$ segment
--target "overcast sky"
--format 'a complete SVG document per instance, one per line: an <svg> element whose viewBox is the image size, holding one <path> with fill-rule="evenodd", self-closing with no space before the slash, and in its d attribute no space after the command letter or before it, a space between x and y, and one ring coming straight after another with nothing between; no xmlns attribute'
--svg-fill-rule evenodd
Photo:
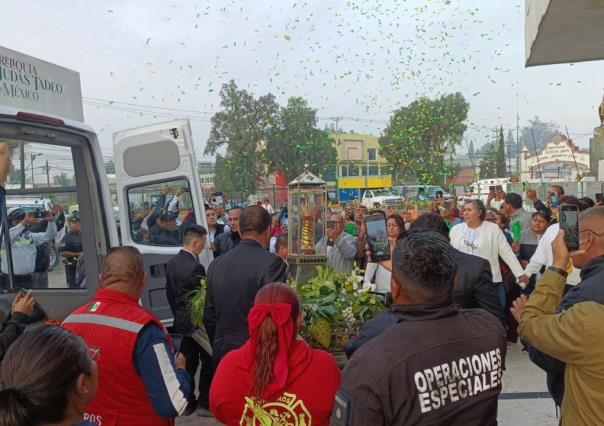
<svg viewBox="0 0 604 426"><path fill-rule="evenodd" d="M21 0L2 3L2 34L0 45L79 71L81 76L86 120L99 134L103 151L109 158L112 152L112 134L119 130L186 116L191 117L198 158L202 154L210 129L209 117L220 108L218 94L221 85L230 79L258 96L271 91L283 105L289 96L303 96L318 112L320 127L332 123L331 117L343 116L342 128L379 135L393 111L423 94L432 97L459 90L470 103L468 138L480 146L491 137L494 126L516 129L517 93L521 127L534 116L566 126L576 142L585 147L597 121L597 108L604 92L604 61L524 68L524 0L384 0L335 0L161 1Z"/></svg>

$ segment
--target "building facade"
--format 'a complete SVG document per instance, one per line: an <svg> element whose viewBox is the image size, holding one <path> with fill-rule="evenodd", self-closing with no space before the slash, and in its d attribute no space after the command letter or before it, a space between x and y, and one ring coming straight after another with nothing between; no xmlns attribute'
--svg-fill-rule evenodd
<svg viewBox="0 0 604 426"><path fill-rule="evenodd" d="M548 142L538 155L529 155L529 151L525 146L522 151L520 168L521 170L521 181L539 178L544 180L567 181L576 181L578 176L582 177L588 175L590 170L590 152L582 150L564 135L556 135L551 142Z"/></svg>
<svg viewBox="0 0 604 426"><path fill-rule="evenodd" d="M341 133L334 136L337 154L337 166L336 171L337 187L342 190L362 190L370 188L390 188L392 185L392 176L386 160L380 156L378 137L369 135L345 133Z"/></svg>

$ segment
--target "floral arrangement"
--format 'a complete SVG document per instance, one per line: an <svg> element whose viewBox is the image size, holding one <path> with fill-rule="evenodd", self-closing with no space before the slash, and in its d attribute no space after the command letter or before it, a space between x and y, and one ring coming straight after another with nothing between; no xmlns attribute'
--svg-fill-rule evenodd
<svg viewBox="0 0 604 426"><path fill-rule="evenodd" d="M326 266L316 266L317 276L299 285L291 283L298 293L302 304L305 316L301 336L312 346L333 350L341 350L347 341L355 335L364 323L378 315L384 308L383 297L369 292L374 289L372 285L365 285L362 289L358 289L359 282L363 279L354 272L347 274L338 274ZM191 301L189 309L193 324L201 328L203 324L203 312L205 303L206 287L206 280L202 278L200 288L191 292Z"/></svg>
<svg viewBox="0 0 604 426"><path fill-rule="evenodd" d="M305 315L303 328L301 332L303 337L310 345L332 350L341 350L348 340L353 337L364 323L378 315L384 308L383 297L369 292L373 286L367 285L359 290L358 285L362 278L354 272L347 274L339 274L325 266L316 266L317 276L297 286L296 289L300 297Z"/></svg>
<svg viewBox="0 0 604 426"><path fill-rule="evenodd" d="M203 328L203 318L205 302L206 294L206 279L201 277L200 282L200 288L193 290L190 294L191 299L190 300L189 311L191 315L191 319L193 324L199 328Z"/></svg>

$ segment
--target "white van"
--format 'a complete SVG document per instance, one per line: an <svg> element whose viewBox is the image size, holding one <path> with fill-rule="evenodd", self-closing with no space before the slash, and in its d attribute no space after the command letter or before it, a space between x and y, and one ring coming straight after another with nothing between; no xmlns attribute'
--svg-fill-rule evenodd
<svg viewBox="0 0 604 426"><path fill-rule="evenodd" d="M473 199L478 199L485 203L486 203L490 193L495 192L499 187L503 192L507 193L511 181L507 178L493 178L489 179L484 179L478 180L469 186L468 187L466 192L458 197L460 201L472 200Z"/></svg>
<svg viewBox="0 0 604 426"><path fill-rule="evenodd" d="M2 271L2 284L5 288L0 296L0 319L6 316L18 287L34 288L34 295L51 320L60 320L92 297L99 287L98 278L105 256L110 248L119 244L113 206L98 138L94 131L84 123L79 74L75 72L0 46L0 141L8 144L12 157L12 169L7 181L7 199L22 197L53 200L66 206L77 205L79 210L85 269L85 278L81 286L69 288L63 268L59 267L47 274L34 274L27 276L8 276L8 271ZM160 246L153 238L139 238L139 219L142 214L151 215L155 207L176 206L176 213L184 220L206 225L203 196L196 168L195 152L188 120L176 121L118 132L113 138L122 244L135 246L142 252L149 277L148 286L140 302L169 326L173 318L165 294L165 263L179 251L181 243ZM168 187L181 188L179 201L174 202L175 190L163 197L164 206L155 206L149 201ZM212 259L210 250L202 253L202 261L206 266ZM6 256L3 242L2 256Z"/></svg>

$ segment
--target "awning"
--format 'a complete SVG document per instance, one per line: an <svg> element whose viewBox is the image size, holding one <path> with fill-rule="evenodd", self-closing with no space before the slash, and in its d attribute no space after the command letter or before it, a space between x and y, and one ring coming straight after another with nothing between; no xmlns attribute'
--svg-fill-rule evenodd
<svg viewBox="0 0 604 426"><path fill-rule="evenodd" d="M571 63L604 59L604 0L526 0L525 10L526 14L525 29L526 59L526 67L533 66L562 63Z"/></svg>

